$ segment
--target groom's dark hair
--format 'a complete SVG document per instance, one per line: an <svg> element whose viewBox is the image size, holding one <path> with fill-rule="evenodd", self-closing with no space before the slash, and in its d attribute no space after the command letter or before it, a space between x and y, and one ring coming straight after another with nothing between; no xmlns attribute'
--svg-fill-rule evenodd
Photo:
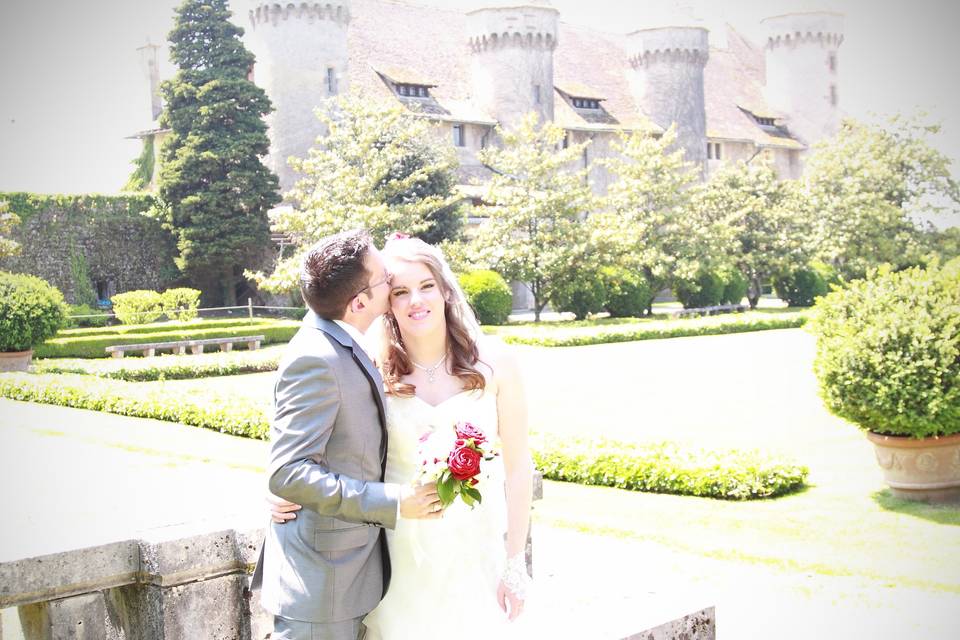
<svg viewBox="0 0 960 640"><path fill-rule="evenodd" d="M301 293L307 306L319 316L326 319L342 319L349 301L369 284L370 275L363 263L373 240L367 231L353 230L329 236L319 241L308 250L303 260L300 278Z"/></svg>

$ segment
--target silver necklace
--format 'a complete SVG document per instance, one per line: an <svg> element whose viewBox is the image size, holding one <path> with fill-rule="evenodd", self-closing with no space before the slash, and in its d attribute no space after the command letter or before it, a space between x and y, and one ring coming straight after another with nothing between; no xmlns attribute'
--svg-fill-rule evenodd
<svg viewBox="0 0 960 640"><path fill-rule="evenodd" d="M436 374L441 365L443 364L447 356L445 353L442 358L432 366L424 366L411 359L411 363L416 367L426 372L429 384L435 382Z"/></svg>

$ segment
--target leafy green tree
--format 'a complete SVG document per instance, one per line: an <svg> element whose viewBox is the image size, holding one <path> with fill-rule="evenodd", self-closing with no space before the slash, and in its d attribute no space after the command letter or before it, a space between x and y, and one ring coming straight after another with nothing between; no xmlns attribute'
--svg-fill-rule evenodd
<svg viewBox="0 0 960 640"><path fill-rule="evenodd" d="M267 153L269 144L263 117L273 109L264 91L246 78L255 58L239 41L243 31L231 23L227 0L186 0L176 9L175 26L169 35L172 61L180 68L173 79L161 85L166 106L159 122L172 131L163 144L159 188L165 207L166 222L178 238L179 264L189 280L202 283L213 282L219 291L206 291L212 301L230 305L236 304L236 287L241 281L243 267L258 259L269 242L268 209L280 201L277 178L259 160Z"/></svg>
<svg viewBox="0 0 960 640"><path fill-rule="evenodd" d="M19 255L21 251L20 244L9 237L14 227L20 224L21 220L19 216L9 210L9 204L4 201L0 201L0 258L2 258Z"/></svg>
<svg viewBox="0 0 960 640"><path fill-rule="evenodd" d="M597 214L595 222L602 230L606 240L605 244L613 253L609 261L640 273L654 292L661 290L675 277L692 277L700 268L703 255L710 252L708 238L702 229L692 224L688 214L690 200L699 176L684 159L683 150L674 148L676 129L672 127L658 138L641 131L622 135L614 145L617 155L599 160L616 178L603 201L603 211Z"/></svg>
<svg viewBox="0 0 960 640"><path fill-rule="evenodd" d="M924 247L917 219L945 213L957 214L960 203L960 188L950 173L950 160L931 145L930 138L939 132L939 127L901 118L894 118L882 126L846 120L835 137L819 144L807 163L804 179L805 199L814 215L819 257L834 266L844 279L861 278L869 269L883 263L889 263L898 268L922 262Z"/></svg>
<svg viewBox="0 0 960 640"><path fill-rule="evenodd" d="M692 204L692 210L698 223L720 242L725 260L748 280L747 296L751 309L756 307L761 294L762 285L778 274L792 270L806 264L810 250L806 237L803 210L798 203L793 182L778 180L775 170L767 164L759 163L754 165L741 162L722 167L696 196Z"/></svg>
<svg viewBox="0 0 960 640"><path fill-rule="evenodd" d="M291 159L292 166L303 175L288 195L294 206L280 209L272 217L273 229L291 237L300 251L279 261L273 274L249 274L266 290L278 292L295 290L302 251L324 236L351 228L367 228L379 245L391 232L400 231L434 242L458 236L463 225L464 215L458 205L459 197L454 193L456 158L451 148L440 140L429 121L412 113L401 105L383 103L348 94L325 104L317 113L327 132L308 153L307 158Z"/></svg>
<svg viewBox="0 0 960 640"><path fill-rule="evenodd" d="M574 144L562 149L564 130L551 122L539 123L537 115L532 113L524 117L515 129L497 129L503 144L482 150L478 157L494 171L486 197L488 218L481 227L475 242L480 253L493 269L508 279L526 283L533 295L535 320L539 321L542 310L561 288L590 275L598 266L595 257L592 224L586 215L593 207L594 200L587 178L587 169L577 168L587 143Z"/></svg>

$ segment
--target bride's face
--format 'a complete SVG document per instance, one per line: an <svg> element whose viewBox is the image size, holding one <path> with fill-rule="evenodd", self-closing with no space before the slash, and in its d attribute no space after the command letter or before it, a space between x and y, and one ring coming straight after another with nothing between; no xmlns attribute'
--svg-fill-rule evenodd
<svg viewBox="0 0 960 640"><path fill-rule="evenodd" d="M388 269L393 275L390 296L391 310L403 335L421 336L445 329L445 302L441 286L428 267L424 263L406 261L397 259L388 260L387 265Z"/></svg>

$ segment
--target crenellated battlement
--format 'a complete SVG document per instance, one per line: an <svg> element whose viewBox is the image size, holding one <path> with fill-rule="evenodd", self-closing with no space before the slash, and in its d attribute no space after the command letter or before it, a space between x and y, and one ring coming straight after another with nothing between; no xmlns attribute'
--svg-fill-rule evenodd
<svg viewBox="0 0 960 640"><path fill-rule="evenodd" d="M494 34L470 37L469 44L471 51L476 52L493 49L509 47L550 50L556 49L557 41L553 34L509 32L505 32L501 34Z"/></svg>
<svg viewBox="0 0 960 640"><path fill-rule="evenodd" d="M318 21L333 21L346 25L350 19L350 10L349 3L345 0L339 0L338 2L258 3L249 11L250 24L255 28L261 25L278 25L281 21L285 21L290 19L305 20L309 22Z"/></svg>
<svg viewBox="0 0 960 640"><path fill-rule="evenodd" d="M843 31L843 16L835 13L819 12L817 13L808 13L788 14L766 18L761 23L765 32L765 46L769 49L812 43L830 47L839 47L844 38Z"/></svg>
<svg viewBox="0 0 960 640"><path fill-rule="evenodd" d="M637 31L627 35L630 44L628 60L635 69L659 63L679 63L705 65L709 58L708 30L697 27L667 27Z"/></svg>
<svg viewBox="0 0 960 640"><path fill-rule="evenodd" d="M532 6L484 8L467 13L468 35L468 42L472 51L477 52L511 47L550 51L556 48L559 12L552 7Z"/></svg>

